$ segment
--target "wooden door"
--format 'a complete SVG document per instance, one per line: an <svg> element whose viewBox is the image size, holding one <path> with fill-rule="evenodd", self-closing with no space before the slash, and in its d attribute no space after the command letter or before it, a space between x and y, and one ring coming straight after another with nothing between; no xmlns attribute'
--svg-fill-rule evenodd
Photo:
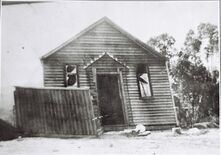
<svg viewBox="0 0 221 155"><path fill-rule="evenodd" d="M100 109L102 117L102 125L120 125L124 124L124 117L122 107L122 102L120 97L119 84L118 80L119 76L117 74L115 75L109 74L105 74L103 75L97 75L98 91L98 96Z"/></svg>

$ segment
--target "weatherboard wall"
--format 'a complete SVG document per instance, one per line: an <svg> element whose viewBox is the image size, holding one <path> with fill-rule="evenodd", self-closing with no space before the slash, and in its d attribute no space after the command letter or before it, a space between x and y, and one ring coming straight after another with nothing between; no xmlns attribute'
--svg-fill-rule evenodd
<svg viewBox="0 0 221 155"><path fill-rule="evenodd" d="M159 59L135 43L109 24L105 22L103 22L76 39L46 58L42 60L44 71L44 85L47 87L64 87L64 63L78 64L79 81L80 87L90 87L91 90L95 89L95 84L93 84L93 80L92 71L84 68L86 66L104 52L108 52L124 64L130 68L128 69L123 69L122 78L123 76L123 85L126 101L128 115L129 125L132 125L140 123L147 125L157 125L176 124L176 122L169 81L165 63L165 61ZM150 80L152 88L153 98L145 99L140 98L137 82L136 73L136 66L140 63L148 64L149 68ZM110 64L109 60L102 62L107 65Z"/></svg>

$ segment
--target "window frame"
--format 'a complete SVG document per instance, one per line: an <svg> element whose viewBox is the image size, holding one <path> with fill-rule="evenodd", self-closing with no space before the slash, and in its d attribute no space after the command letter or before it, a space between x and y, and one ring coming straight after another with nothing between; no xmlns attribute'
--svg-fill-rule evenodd
<svg viewBox="0 0 221 155"><path fill-rule="evenodd" d="M139 94L140 99L153 99L154 94L153 93L152 87L151 76L149 70L149 64L145 63L139 63L138 65L137 63L136 70L136 75L137 83ZM143 96L143 98L141 94L140 81L138 79L138 70L137 72L138 68L139 65L141 65L145 66L145 70L147 74L148 78L150 93L151 93L150 96Z"/></svg>
<svg viewBox="0 0 221 155"><path fill-rule="evenodd" d="M71 88L79 88L80 87L79 78L79 64L69 63L65 63L63 64L64 72L64 86L69 88L73 87ZM77 79L76 77L77 82L77 86L69 86L67 83L66 77L67 79L66 65L71 65L76 66L76 73Z"/></svg>

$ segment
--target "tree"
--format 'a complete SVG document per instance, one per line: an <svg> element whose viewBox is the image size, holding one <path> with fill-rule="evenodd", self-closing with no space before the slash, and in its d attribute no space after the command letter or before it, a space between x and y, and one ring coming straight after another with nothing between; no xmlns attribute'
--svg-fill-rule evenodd
<svg viewBox="0 0 221 155"><path fill-rule="evenodd" d="M191 58L189 60L194 63L196 64L197 63L202 63L198 61L201 61L199 54L200 52L202 42L198 38L195 34L193 30L189 30L186 37L184 44L185 48L184 46L184 50L183 48L182 51L185 51L186 57L188 56L188 58Z"/></svg>
<svg viewBox="0 0 221 155"><path fill-rule="evenodd" d="M217 81L219 73L218 72L211 74L202 62L200 56L202 48L202 37L205 37L208 31L204 30L205 26L200 27L200 34L195 34L193 30L189 30L187 34L186 39L184 43L184 48L178 54L177 63L172 69L171 73L174 80L173 88L174 88L176 92L181 93L183 100L182 106L187 107L187 111L189 115L187 117L192 119L186 119L191 126L196 122L198 122L205 118L209 117L214 114L218 115L217 110L219 106L219 100L217 100L218 89L218 85Z"/></svg>
<svg viewBox="0 0 221 155"><path fill-rule="evenodd" d="M162 34L158 36L151 38L148 40L147 44L156 50L160 52L160 53L168 58L169 58L173 57L174 53L175 50L174 45L176 41L174 38L174 37L171 36L166 33Z"/></svg>
<svg viewBox="0 0 221 155"><path fill-rule="evenodd" d="M207 58L207 60L209 56L215 54L213 53L218 52L218 45L219 41L218 32L218 27L215 25L208 23L202 23L197 27L198 33L198 38L202 41L206 41L206 46L203 48L206 50L206 54Z"/></svg>
<svg viewBox="0 0 221 155"><path fill-rule="evenodd" d="M179 119L184 121L186 124L186 126L192 126L195 122L199 122L203 120L212 116L219 116L219 85L218 81L219 73L218 71L210 72L205 66L202 60L202 53L205 53L207 58L214 54L214 53L218 51L218 33L217 26L207 23L201 23L197 28L196 34L192 29L188 31L183 47L179 53L174 47L176 40L171 36L166 33L160 35L149 39L147 44L152 47L170 60L169 69L170 69L170 73L173 79L172 87L176 94L176 106L178 106L180 115ZM171 62L171 59L176 60Z"/></svg>
<svg viewBox="0 0 221 155"><path fill-rule="evenodd" d="M178 62L175 68L173 68L172 73L174 81L179 85L183 85L180 87L184 100L184 105L182 106L190 107L189 111L191 119L191 125L203 117L209 116L210 105L208 105L208 101L210 96L208 95L209 89L210 84L212 80L211 75L203 64L194 64L193 62L189 61L189 57L188 59L186 53L179 56ZM204 106L204 108L200 107Z"/></svg>

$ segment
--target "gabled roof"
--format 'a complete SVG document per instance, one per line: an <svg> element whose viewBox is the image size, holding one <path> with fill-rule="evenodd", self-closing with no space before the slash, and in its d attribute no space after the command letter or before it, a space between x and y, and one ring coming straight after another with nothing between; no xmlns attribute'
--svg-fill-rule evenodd
<svg viewBox="0 0 221 155"><path fill-rule="evenodd" d="M129 67L124 64L121 62L117 60L118 59L113 57L115 56L110 55L110 54L106 52L104 53L97 58L93 61L92 61L83 68L85 69L91 66L92 66L98 62L100 60L105 57L106 57L113 60L114 62L115 63L122 67L124 67L128 69Z"/></svg>
<svg viewBox="0 0 221 155"><path fill-rule="evenodd" d="M72 38L67 41L59 46L48 53L42 56L41 59L44 59L48 57L62 48L67 45L71 42L75 41L77 39L84 34L90 30L94 28L98 25L104 22L108 23L111 26L117 30L122 34L139 46L149 53L155 57L159 58L163 60L166 60L167 58L155 50L151 47L141 41L124 30L118 26L109 19L106 17L104 17L99 20L82 31L76 35Z"/></svg>

